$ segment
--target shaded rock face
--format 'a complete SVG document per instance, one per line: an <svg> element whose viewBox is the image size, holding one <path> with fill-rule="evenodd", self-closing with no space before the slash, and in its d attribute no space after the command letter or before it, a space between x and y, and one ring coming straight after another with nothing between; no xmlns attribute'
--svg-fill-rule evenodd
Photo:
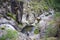
<svg viewBox="0 0 60 40"><path fill-rule="evenodd" d="M26 25L21 31L21 32L26 34L29 35L28 31L29 32L32 32L34 26L32 25Z"/></svg>

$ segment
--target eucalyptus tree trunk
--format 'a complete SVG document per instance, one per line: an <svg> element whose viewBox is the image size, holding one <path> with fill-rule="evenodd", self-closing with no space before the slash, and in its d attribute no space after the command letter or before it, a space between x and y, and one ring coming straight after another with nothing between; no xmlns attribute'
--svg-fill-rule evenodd
<svg viewBox="0 0 60 40"><path fill-rule="evenodd" d="M16 14L16 21L19 23L21 23L22 19L23 11L23 2L22 1L12 0L11 1L11 9L13 14Z"/></svg>
<svg viewBox="0 0 60 40"><path fill-rule="evenodd" d="M22 23L22 19L23 11L23 2L21 1L19 1L18 7L18 11L17 12L19 13L16 13L16 19L18 23Z"/></svg>
<svg viewBox="0 0 60 40"><path fill-rule="evenodd" d="M13 14L16 14L17 10L17 2L14 0L9 1L11 2L11 9Z"/></svg>

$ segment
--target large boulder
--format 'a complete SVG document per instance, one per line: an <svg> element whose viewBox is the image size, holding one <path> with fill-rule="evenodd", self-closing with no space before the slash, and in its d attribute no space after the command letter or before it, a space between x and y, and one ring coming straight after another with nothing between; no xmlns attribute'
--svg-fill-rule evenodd
<svg viewBox="0 0 60 40"><path fill-rule="evenodd" d="M9 17L10 19L9 20L5 18L1 17L0 20L0 26L6 26L6 28L10 28L14 30L15 29L16 30L20 30L20 28L18 28L18 24L14 21L16 20L13 20L13 19Z"/></svg>

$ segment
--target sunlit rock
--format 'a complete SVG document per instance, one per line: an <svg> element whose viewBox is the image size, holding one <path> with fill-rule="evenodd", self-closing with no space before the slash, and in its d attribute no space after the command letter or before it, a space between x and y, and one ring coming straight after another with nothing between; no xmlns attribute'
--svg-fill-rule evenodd
<svg viewBox="0 0 60 40"><path fill-rule="evenodd" d="M35 19L34 14L30 13L29 16L28 22L30 23L34 23Z"/></svg>

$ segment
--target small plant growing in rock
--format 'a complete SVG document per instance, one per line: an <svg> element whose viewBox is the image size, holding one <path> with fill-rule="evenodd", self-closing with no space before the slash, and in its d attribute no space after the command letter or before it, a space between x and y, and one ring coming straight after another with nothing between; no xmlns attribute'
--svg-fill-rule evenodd
<svg viewBox="0 0 60 40"><path fill-rule="evenodd" d="M38 34L39 32L38 28L37 30L36 28L34 31L35 34Z"/></svg>

